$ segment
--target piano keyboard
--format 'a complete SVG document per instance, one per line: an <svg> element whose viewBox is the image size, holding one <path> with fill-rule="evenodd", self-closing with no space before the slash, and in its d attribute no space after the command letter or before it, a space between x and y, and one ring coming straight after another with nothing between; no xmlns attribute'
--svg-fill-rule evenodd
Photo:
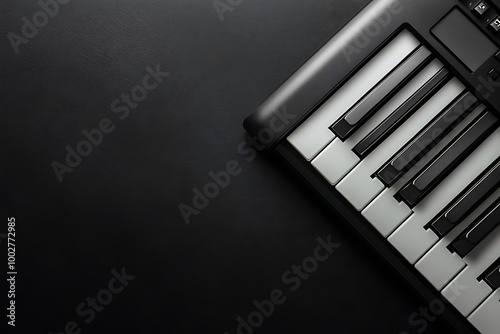
<svg viewBox="0 0 500 334"><path fill-rule="evenodd" d="M481 96L467 88L467 84L455 75L453 69L441 62L439 57L409 29L404 28L390 38L370 56L369 60L350 74L335 91L283 138L307 167L322 179L331 192L343 198L378 235L433 287L437 295L442 295L480 334L500 334L500 216L500 133L498 112L488 107Z"/></svg>
<svg viewBox="0 0 500 334"><path fill-rule="evenodd" d="M489 111L408 31L403 31L397 36L353 77L290 135L287 139L319 173L349 201L383 237L426 277L481 333L498 333L500 329L500 282L492 284L485 280L487 269L500 277L499 266L491 268L492 264L500 259L500 216L500 132L498 118ZM468 287L460 296L454 296L453 287L458 284ZM493 318L485 316L495 312L499 315Z"/></svg>

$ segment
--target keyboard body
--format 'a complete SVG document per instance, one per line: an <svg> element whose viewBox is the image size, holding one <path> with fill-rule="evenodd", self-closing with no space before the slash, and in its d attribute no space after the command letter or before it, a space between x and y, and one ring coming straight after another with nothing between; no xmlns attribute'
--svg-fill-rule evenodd
<svg viewBox="0 0 500 334"><path fill-rule="evenodd" d="M374 0L367 6L265 101L244 123L245 129L264 147L275 154L290 168L351 228L431 306L442 300L445 309L438 311L456 333L500 333L500 291L497 280L500 255L499 198L498 176L500 149L500 77L500 1L417 0ZM407 153L413 158L398 174L384 173L396 161L400 161ZM433 142L412 155L413 144L422 142L428 134ZM469 203L468 208L453 225L450 217ZM471 247L467 241L478 242Z"/></svg>

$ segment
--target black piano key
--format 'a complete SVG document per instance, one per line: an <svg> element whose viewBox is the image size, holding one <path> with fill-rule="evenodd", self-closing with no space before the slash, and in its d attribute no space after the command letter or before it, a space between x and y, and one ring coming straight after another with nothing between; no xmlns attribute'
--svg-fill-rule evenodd
<svg viewBox="0 0 500 334"><path fill-rule="evenodd" d="M496 129L498 120L491 112L485 112L480 115L473 124L468 127L434 159L419 173L403 187L395 196L396 199L404 201L411 209L416 205L436 186L450 173L471 153Z"/></svg>
<svg viewBox="0 0 500 334"><path fill-rule="evenodd" d="M494 262L478 279L480 281L484 280L492 289L493 290L499 289L500 287L500 258Z"/></svg>
<svg viewBox="0 0 500 334"><path fill-rule="evenodd" d="M426 83L414 94L381 123L355 146L353 150L360 158L364 158L367 155L382 142L428 100L436 92L444 86L444 85L451 77L450 73L445 69L442 69Z"/></svg>
<svg viewBox="0 0 500 334"><path fill-rule="evenodd" d="M456 226L482 203L489 196L500 186L500 163L497 159L492 168L488 168L484 173L482 173L478 180L472 183L471 186L466 189L465 193L458 196L458 199L454 200L443 212L426 227L431 229L440 237L444 236Z"/></svg>
<svg viewBox="0 0 500 334"><path fill-rule="evenodd" d="M497 227L500 225L500 198L491 206L475 221L471 225L471 227L467 228L463 233L448 246L449 250L456 253L462 257L464 257L471 251L493 231Z"/></svg>
<svg viewBox="0 0 500 334"><path fill-rule="evenodd" d="M421 132L416 137L381 168L375 175L387 186L391 186L395 183L409 170L417 163L448 134L467 116L480 104L477 98L468 91L462 95L449 107L442 113Z"/></svg>
<svg viewBox="0 0 500 334"><path fill-rule="evenodd" d="M341 118L329 128L342 140L345 140L365 122L369 118L375 113L387 102L405 85L425 66L433 59L430 51L422 46L414 52L404 61L390 73L357 104L353 107Z"/></svg>

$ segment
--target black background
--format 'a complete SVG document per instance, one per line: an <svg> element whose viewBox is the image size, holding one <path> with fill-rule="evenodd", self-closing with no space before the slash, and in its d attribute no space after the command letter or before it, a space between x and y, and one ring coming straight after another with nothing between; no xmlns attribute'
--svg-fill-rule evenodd
<svg viewBox="0 0 500 334"><path fill-rule="evenodd" d="M68 321L76 321L83 333L236 333L238 315L245 318L255 309L251 302L268 299L271 290L282 289L287 299L254 333L384 333L417 332L407 319L423 305L415 295L289 172L264 154L249 163L237 148L246 138L241 121L366 4L368 0L245 0L221 21L211 1L191 0L163 1L93 0L73 1L60 7L60 12L26 44L20 45L16 55L6 35L11 32L21 35L22 16L30 18L41 9L36 1L1 1L0 6L0 114L2 202L2 232L7 232L7 217L16 217L17 271L17 333L60 333ZM209 171L222 171L230 160L238 161L242 170L216 198L186 225L177 206L183 202L191 206L194 187L201 189L210 180ZM64 163L67 145L74 147L84 138L81 131L94 129L104 117L112 120L116 130L104 136L103 142L59 183L51 165L53 161ZM292 293L281 280L282 273L312 254L318 237L330 236L342 246ZM136 278L88 325L75 313L76 306L108 285L112 269L123 269ZM124 121L110 110L110 103L142 82L147 66L171 73ZM447 331L436 321L424 333L435 333ZM3 264L6 260L6 241L1 242ZM2 298L2 326L6 304Z"/></svg>

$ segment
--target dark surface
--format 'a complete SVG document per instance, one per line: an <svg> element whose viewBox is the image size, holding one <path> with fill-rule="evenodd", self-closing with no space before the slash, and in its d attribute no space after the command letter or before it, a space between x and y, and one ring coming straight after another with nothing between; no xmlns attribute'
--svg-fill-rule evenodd
<svg viewBox="0 0 500 334"><path fill-rule="evenodd" d="M241 121L347 21L366 1L357 0L271 1L244 1L220 21L211 1L107 1L75 2L60 6L60 12L15 54L6 36L10 31L20 35L23 15L31 18L40 8L35 1L1 2L0 97L2 156L0 178L3 189L1 234L7 231L7 217L16 217L17 271L17 333L60 333L68 321L76 321L83 333L237 333L237 317L247 318L255 308L251 302L269 299L272 289L284 290L286 298L254 333L382 333L417 332L423 325L412 326L407 319L423 305L401 282L289 172L269 157L238 153L238 147L245 139ZM181 203L192 205L193 188L201 189L211 180L208 172L224 170L228 161L237 160L242 170L187 226L177 206ZM54 161L64 163L67 144L73 148L85 138L81 131L95 129L103 118L111 119L115 127L81 164L59 182L51 166ZM328 237L342 245L293 293L281 278L282 274L314 253L318 237ZM156 67L171 74L124 120L110 110L111 103L143 81L147 66ZM108 286L113 270L123 268L136 278L87 324L75 311L78 305ZM437 322L429 322L425 333L446 333ZM6 262L6 243L2 238L2 263Z"/></svg>

